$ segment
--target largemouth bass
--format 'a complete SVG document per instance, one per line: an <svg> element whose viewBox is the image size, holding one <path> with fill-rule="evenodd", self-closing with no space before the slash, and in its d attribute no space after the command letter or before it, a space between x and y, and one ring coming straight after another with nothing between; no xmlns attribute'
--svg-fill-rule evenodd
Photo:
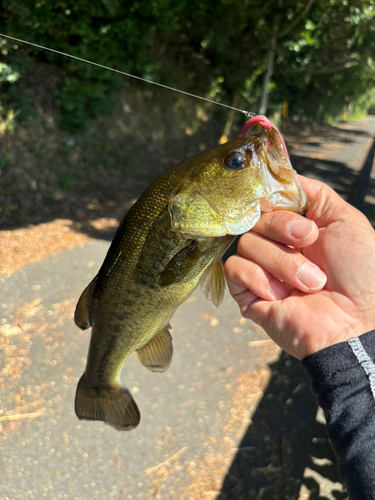
<svg viewBox="0 0 375 500"><path fill-rule="evenodd" d="M140 412L130 392L120 381L120 374L124 363L134 350L145 367L156 372L164 372L171 363L173 349L169 322L176 308L188 298L201 283L205 294L216 306L223 300L225 284L221 257L238 235L250 230L258 220L262 212L283 209L300 213L305 210L307 201L293 169L279 133L264 116L250 119L240 133L241 137L175 165L154 181L127 213L119 227L102 266L97 275L82 293L75 312L75 322L82 329L93 327L86 368L79 382L76 395L75 410L79 419L101 420L119 430L131 430L140 422ZM244 135L254 123L261 123L267 130L263 133L251 136Z"/></svg>

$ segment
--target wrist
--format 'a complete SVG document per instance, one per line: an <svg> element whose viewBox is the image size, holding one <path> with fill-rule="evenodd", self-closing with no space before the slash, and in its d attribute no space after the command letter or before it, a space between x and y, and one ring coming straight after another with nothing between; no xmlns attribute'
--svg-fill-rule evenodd
<svg viewBox="0 0 375 500"><path fill-rule="evenodd" d="M354 324L340 329L336 323L330 329L328 324L326 330L322 332L318 335L314 336L309 335L308 341L304 346L303 351L299 357L300 360L316 353L337 345L347 342L354 338L362 336L368 332L375 331L375 324L370 325L362 323Z"/></svg>

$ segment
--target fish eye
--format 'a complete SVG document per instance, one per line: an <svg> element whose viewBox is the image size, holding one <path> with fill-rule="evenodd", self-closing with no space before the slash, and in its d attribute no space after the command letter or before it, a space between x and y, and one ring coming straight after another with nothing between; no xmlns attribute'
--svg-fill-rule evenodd
<svg viewBox="0 0 375 500"><path fill-rule="evenodd" d="M228 169L235 170L243 168L245 166L246 160L244 156L240 153L236 152L229 155L225 160L225 164Z"/></svg>

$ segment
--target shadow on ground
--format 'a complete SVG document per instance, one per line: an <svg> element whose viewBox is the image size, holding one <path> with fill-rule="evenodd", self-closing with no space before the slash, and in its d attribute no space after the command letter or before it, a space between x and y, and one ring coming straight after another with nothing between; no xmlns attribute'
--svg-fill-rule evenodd
<svg viewBox="0 0 375 500"><path fill-rule="evenodd" d="M229 472L226 477L217 500L291 500L298 499L303 484L310 497L304 497L313 500L328 499L320 485L319 476L331 483L340 483L336 461L327 437L325 425L316 421L317 406L310 390L310 383L299 361L283 352L278 361L271 366L272 377L262 399L242 440ZM333 499L342 500L347 497L341 490L340 484L336 484L332 488Z"/></svg>
<svg viewBox="0 0 375 500"><path fill-rule="evenodd" d="M291 162L300 175L318 178L329 185L334 188L336 192L351 204L364 213L374 227L375 223L375 179L372 173L375 155L375 139L359 172L349 168L344 163L330 160L329 161L318 158L291 155Z"/></svg>

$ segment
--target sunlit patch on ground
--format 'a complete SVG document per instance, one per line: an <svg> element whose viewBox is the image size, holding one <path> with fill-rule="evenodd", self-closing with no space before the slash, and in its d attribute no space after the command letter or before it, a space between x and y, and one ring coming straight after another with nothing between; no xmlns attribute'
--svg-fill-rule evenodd
<svg viewBox="0 0 375 500"><path fill-rule="evenodd" d="M0 277L7 277L18 271L27 264L38 262L46 258L71 249L89 242L90 238L84 234L78 233L72 229L72 222L68 220L56 220L51 222L25 228L17 229L10 231L0 231Z"/></svg>

